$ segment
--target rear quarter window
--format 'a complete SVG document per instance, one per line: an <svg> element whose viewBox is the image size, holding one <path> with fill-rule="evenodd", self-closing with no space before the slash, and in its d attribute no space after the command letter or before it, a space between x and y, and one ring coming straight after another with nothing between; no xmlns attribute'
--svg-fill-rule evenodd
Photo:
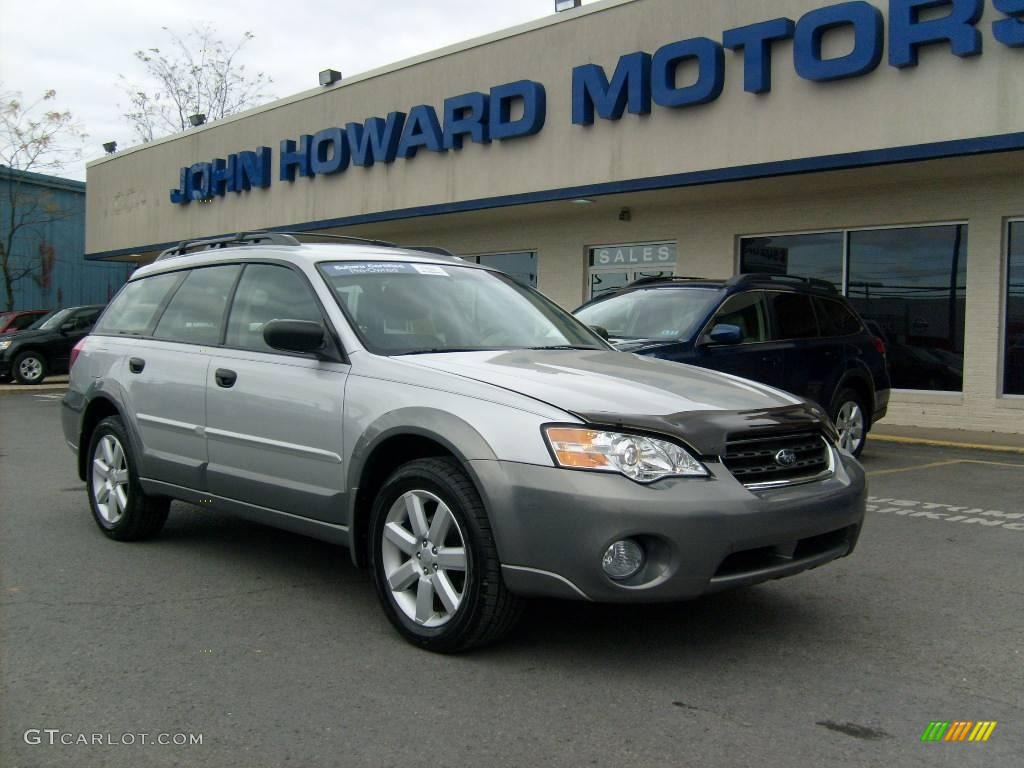
<svg viewBox="0 0 1024 768"><path fill-rule="evenodd" d="M814 300L823 336L849 336L859 333L862 329L861 321L851 308L839 301L827 299L815 298Z"/></svg>
<svg viewBox="0 0 1024 768"><path fill-rule="evenodd" d="M130 282L119 292L103 315L96 329L97 333L116 334L145 335L150 329L158 311L169 294L181 279L181 273L170 273L140 279Z"/></svg>

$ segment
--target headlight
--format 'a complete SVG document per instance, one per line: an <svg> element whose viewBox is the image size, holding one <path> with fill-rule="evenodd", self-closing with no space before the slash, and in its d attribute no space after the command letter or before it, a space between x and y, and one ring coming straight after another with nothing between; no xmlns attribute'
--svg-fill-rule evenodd
<svg viewBox="0 0 1024 768"><path fill-rule="evenodd" d="M683 448L667 441L637 435L570 427L546 427L545 436L559 466L569 468L620 473L637 482L650 483L666 477L707 477L709 472Z"/></svg>
<svg viewBox="0 0 1024 768"><path fill-rule="evenodd" d="M5 341L0 341L0 352L5 351L14 343L10 340Z"/></svg>

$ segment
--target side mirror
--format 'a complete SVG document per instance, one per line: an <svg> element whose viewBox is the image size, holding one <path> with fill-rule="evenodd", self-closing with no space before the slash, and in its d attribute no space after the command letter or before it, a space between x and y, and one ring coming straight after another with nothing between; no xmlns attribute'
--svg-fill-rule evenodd
<svg viewBox="0 0 1024 768"><path fill-rule="evenodd" d="M706 336L710 343L724 345L733 345L740 344L744 338L742 329L738 326L729 324L719 324L714 326L710 333Z"/></svg>
<svg viewBox="0 0 1024 768"><path fill-rule="evenodd" d="M266 324L263 329L263 338L270 348L283 351L308 354L322 352L325 345L325 334L322 325L316 322L295 320L275 320Z"/></svg>
<svg viewBox="0 0 1024 768"><path fill-rule="evenodd" d="M59 327L59 331L62 333L67 333L73 331L77 329L77 323L74 321L68 321L63 323Z"/></svg>
<svg viewBox="0 0 1024 768"><path fill-rule="evenodd" d="M609 342L610 338L609 331L602 326L598 325L593 325L589 328L604 340Z"/></svg>

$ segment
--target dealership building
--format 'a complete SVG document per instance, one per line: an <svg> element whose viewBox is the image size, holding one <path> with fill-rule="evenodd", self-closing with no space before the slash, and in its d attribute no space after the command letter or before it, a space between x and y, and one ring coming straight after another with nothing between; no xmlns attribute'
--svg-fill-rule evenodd
<svg viewBox="0 0 1024 768"><path fill-rule="evenodd" d="M1024 433L1024 0L878 0L836 3L825 0L604 0L353 77L322 73L323 86L168 138L104 157L87 166L86 259L147 262L177 241L263 229L344 234L441 247L529 282L567 308L642 277L671 274L720 278L740 272L768 272L826 279L846 294L888 347L895 386L887 423Z"/></svg>

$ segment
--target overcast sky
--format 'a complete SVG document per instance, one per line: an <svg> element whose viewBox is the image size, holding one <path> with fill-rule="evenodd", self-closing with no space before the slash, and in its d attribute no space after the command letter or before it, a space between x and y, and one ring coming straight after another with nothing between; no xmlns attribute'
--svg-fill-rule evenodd
<svg viewBox="0 0 1024 768"><path fill-rule="evenodd" d="M84 161L103 155L102 143L115 139L122 148L137 143L130 125L121 117L127 100L117 85L119 73L140 81L143 73L132 55L135 50L166 45L164 26L184 32L194 23L210 22L228 43L237 40L246 29L256 34L242 58L248 69L266 71L273 79L272 94L280 98L317 86L317 72L330 66L348 76L451 44L553 14L555 0L392 0L388 2L301 0L174 0L170 2L103 0L0 0L0 81L4 91L20 91L27 102L51 87L57 91L56 107L70 110L81 120L89 137L83 149L83 161L67 167L63 175L84 180Z"/></svg>

